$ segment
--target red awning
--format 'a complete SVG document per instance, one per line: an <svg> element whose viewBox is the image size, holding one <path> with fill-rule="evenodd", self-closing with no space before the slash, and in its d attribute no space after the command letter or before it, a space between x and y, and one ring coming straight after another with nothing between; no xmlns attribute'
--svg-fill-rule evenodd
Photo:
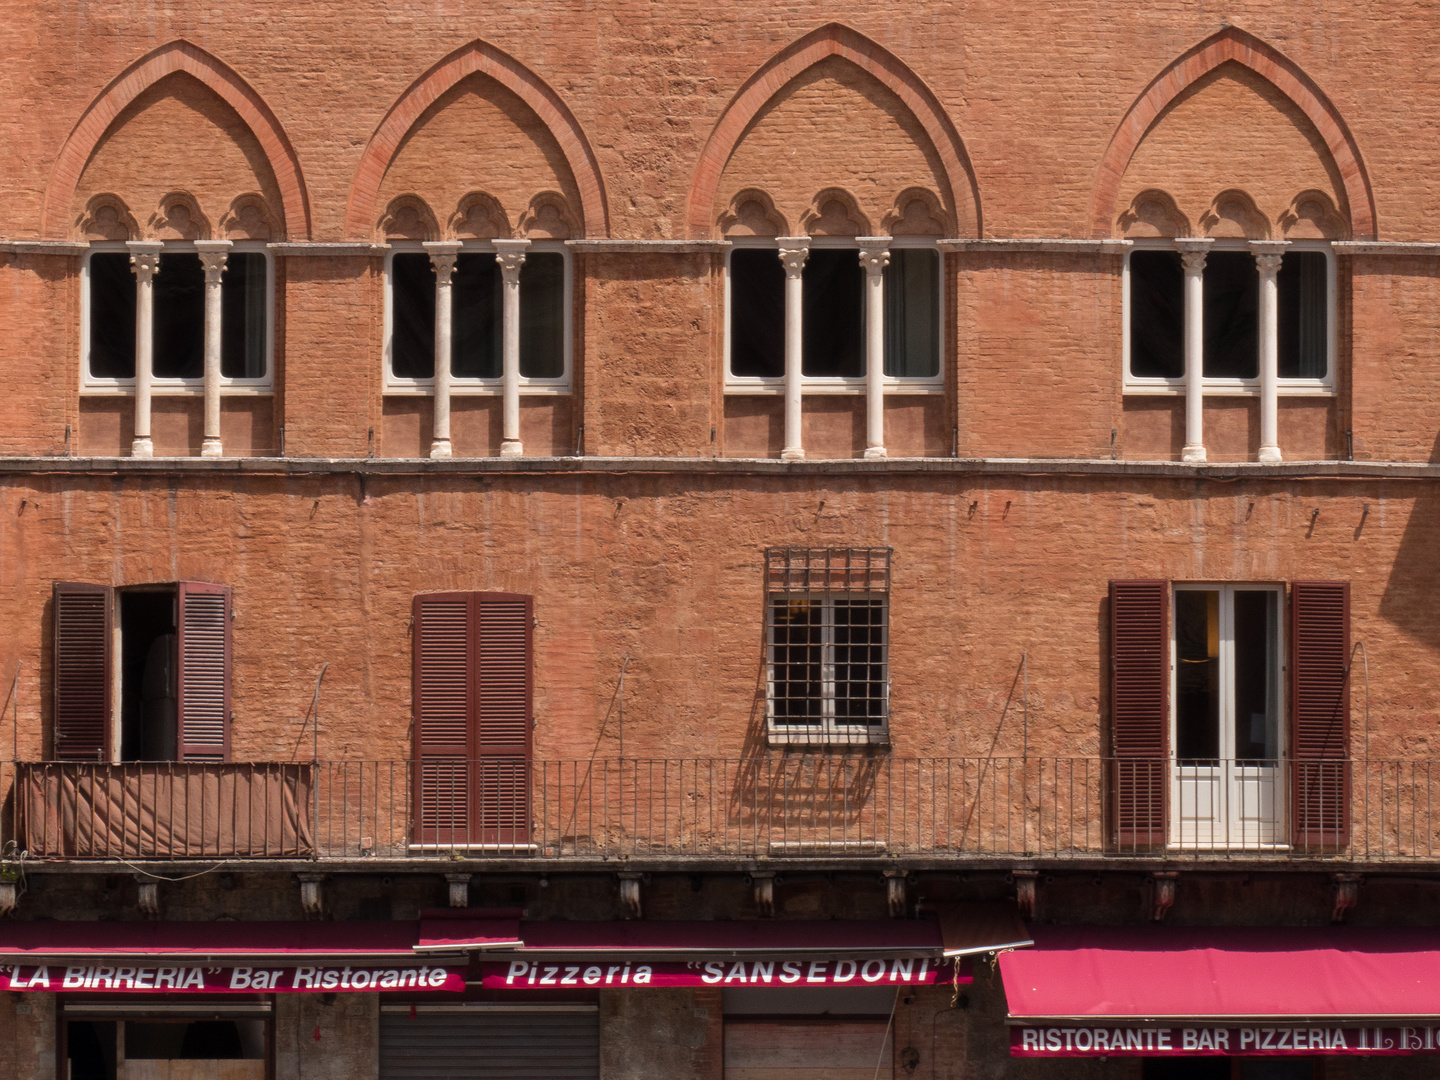
<svg viewBox="0 0 1440 1080"><path fill-rule="evenodd" d="M627 956L691 958L701 955L746 956L939 956L943 947L939 924L930 920L901 920L867 921L750 920L734 921L521 922L519 931L524 943L516 952L529 958Z"/></svg>
<svg viewBox="0 0 1440 1080"><path fill-rule="evenodd" d="M1002 953L999 962L1012 1021L1164 1020L1399 1019L1440 1017L1440 929L1299 928L1057 927L1033 927L1034 949Z"/></svg>
<svg viewBox="0 0 1440 1080"><path fill-rule="evenodd" d="M417 953L463 952L501 948L513 948L522 945L519 919L431 918L422 913L418 942L413 949Z"/></svg>
<svg viewBox="0 0 1440 1080"><path fill-rule="evenodd" d="M253 960L375 958L412 960L421 925L415 921L324 922L116 922L40 921L0 923L0 962L31 964L52 960L143 957L150 959L173 958L193 962L207 958Z"/></svg>

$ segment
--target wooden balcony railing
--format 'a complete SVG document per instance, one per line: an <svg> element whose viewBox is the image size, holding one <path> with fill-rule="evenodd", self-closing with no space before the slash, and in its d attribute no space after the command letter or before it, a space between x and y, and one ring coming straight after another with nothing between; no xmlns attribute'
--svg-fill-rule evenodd
<svg viewBox="0 0 1440 1080"><path fill-rule="evenodd" d="M0 840L7 853L27 852L30 859L375 859L530 858L539 860L925 857L934 860L1147 858L1440 862L1440 761L1186 762L1055 757L915 759L854 750L773 752L749 758L642 759L532 762L455 760L276 763L0 763Z"/></svg>

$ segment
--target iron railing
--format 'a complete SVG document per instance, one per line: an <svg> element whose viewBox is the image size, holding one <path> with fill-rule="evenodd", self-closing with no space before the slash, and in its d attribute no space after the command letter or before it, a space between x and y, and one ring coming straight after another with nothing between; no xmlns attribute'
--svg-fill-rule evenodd
<svg viewBox="0 0 1440 1080"><path fill-rule="evenodd" d="M1081 757L975 758L900 758L877 752L790 751L739 758L545 760L496 772L489 762L427 761L423 791L411 761L351 761L304 763L0 763L0 843L7 858L25 851L30 859L383 859L534 858L539 860L924 857L937 860L1131 858L1395 861L1440 860L1440 760L1171 762Z"/></svg>

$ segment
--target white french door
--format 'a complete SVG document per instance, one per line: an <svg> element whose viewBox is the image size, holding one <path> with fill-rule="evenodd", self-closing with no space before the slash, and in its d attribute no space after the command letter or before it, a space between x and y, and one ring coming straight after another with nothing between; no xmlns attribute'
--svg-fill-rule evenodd
<svg viewBox="0 0 1440 1080"><path fill-rule="evenodd" d="M1283 666L1280 621L1282 594L1280 587L1257 585L1176 584L1174 594L1172 633L1170 844L1184 848L1273 847L1285 842L1281 678Z"/></svg>

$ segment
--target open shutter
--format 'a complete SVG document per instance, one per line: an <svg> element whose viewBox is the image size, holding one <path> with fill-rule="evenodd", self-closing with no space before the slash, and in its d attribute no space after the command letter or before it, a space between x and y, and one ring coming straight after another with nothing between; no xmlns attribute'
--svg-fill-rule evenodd
<svg viewBox="0 0 1440 1080"><path fill-rule="evenodd" d="M1113 808L1117 844L1124 846L1158 846L1166 842L1166 803L1168 760L1168 582L1162 580L1131 580L1110 582L1112 686Z"/></svg>
<svg viewBox="0 0 1440 1080"><path fill-rule="evenodd" d="M532 708L532 599L525 595L484 593L475 596L479 630L478 683L479 718L477 735L480 763L477 798L484 843L504 845L527 843L529 836L529 761Z"/></svg>
<svg viewBox="0 0 1440 1080"><path fill-rule="evenodd" d="M414 602L413 677L414 740L417 777L415 784L417 842L424 844L470 844L471 762L475 749L471 746L474 640L471 593L440 593L417 596Z"/></svg>
<svg viewBox="0 0 1440 1080"><path fill-rule="evenodd" d="M1349 582L1297 581L1291 584L1290 624L1291 678L1291 803L1295 845L1341 847L1348 843L1350 827L1349 698Z"/></svg>
<svg viewBox="0 0 1440 1080"><path fill-rule="evenodd" d="M225 761L229 759L230 735L231 588L207 582L182 581L177 584L177 761Z"/></svg>
<svg viewBox="0 0 1440 1080"><path fill-rule="evenodd" d="M113 588L85 583L55 582L53 588L54 651L53 656L54 713L53 718L53 755L56 760L109 761L112 705Z"/></svg>

